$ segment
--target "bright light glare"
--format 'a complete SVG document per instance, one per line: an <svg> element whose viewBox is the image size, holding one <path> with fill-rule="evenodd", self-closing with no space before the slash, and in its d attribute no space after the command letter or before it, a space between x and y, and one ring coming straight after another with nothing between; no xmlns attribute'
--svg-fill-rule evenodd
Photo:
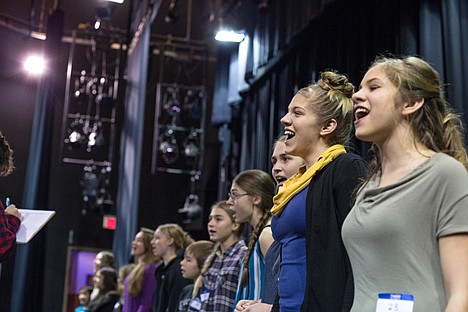
<svg viewBox="0 0 468 312"><path fill-rule="evenodd" d="M124 0L108 0L106 1L118 3L120 4L124 2Z"/></svg>
<svg viewBox="0 0 468 312"><path fill-rule="evenodd" d="M24 66L25 70L34 75L39 75L43 73L45 69L45 62L43 58L38 56L29 56L26 60L24 64Z"/></svg>
<svg viewBox="0 0 468 312"><path fill-rule="evenodd" d="M218 41L231 42L240 42L244 40L245 36L245 34L241 33L237 33L231 30L232 31L223 30L219 30L221 31L218 31L215 37L215 39Z"/></svg>
<svg viewBox="0 0 468 312"><path fill-rule="evenodd" d="M100 27L101 23L100 19L97 19L94 25L94 27L97 31Z"/></svg>

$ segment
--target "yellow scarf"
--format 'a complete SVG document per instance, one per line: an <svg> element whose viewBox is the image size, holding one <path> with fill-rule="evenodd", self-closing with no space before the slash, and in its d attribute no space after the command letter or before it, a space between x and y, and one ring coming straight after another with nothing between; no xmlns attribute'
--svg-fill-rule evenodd
<svg viewBox="0 0 468 312"><path fill-rule="evenodd" d="M274 205L271 211L273 215L280 216L289 200L309 184L316 172L320 170L340 155L346 153L344 146L338 144L330 147L325 152L321 154L315 164L305 171L305 167L300 168L299 172L288 179L279 190L277 194L273 197Z"/></svg>

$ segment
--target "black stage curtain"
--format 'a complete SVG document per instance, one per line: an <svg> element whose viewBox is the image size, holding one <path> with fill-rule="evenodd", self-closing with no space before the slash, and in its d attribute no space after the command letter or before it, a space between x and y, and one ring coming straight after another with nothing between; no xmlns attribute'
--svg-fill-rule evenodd
<svg viewBox="0 0 468 312"><path fill-rule="evenodd" d="M395 1L352 0L354 1L335 1L325 6L320 14L311 20L308 26L276 51L253 44L249 45L245 79L250 85L246 88L239 91L243 99L235 105L228 103L233 108L229 137L230 152L227 163L229 175L225 178L229 181L239 171L251 168L258 168L269 172L271 168L270 162L271 144L282 131L280 119L284 114L291 99L297 90L316 80L317 74L326 70L336 70L347 75L357 88L365 71L376 56L382 54L405 55L419 55L435 66L447 86L449 101L460 114L467 110L463 100L468 92L462 85L468 76L466 50L468 43L468 29L467 24L468 4L464 0L446 1L441 0ZM269 33L259 25L251 36L253 42L271 44L271 40L263 40L267 32L270 39L281 35L277 33L282 27L269 27ZM353 139L349 148L367 158L369 144ZM263 29L263 36L259 37L258 29ZM269 60L262 64L259 60ZM285 8L286 15L291 13ZM466 124L467 117L463 115Z"/></svg>

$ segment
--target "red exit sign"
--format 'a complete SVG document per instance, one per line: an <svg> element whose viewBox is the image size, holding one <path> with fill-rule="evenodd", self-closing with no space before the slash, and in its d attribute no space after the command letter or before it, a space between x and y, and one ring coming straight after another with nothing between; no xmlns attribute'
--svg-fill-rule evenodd
<svg viewBox="0 0 468 312"><path fill-rule="evenodd" d="M103 216L103 228L105 229L114 230L116 229L116 225L117 221L115 216L111 215L107 215Z"/></svg>

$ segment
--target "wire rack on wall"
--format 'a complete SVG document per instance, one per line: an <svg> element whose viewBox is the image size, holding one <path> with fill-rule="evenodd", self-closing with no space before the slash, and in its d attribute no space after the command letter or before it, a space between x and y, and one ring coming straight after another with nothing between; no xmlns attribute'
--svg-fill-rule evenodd
<svg viewBox="0 0 468 312"><path fill-rule="evenodd" d="M157 88L154 132L153 143L152 172L154 174L158 171L179 174L187 174L198 177L201 173L204 149L204 132L203 127L204 123L206 106L205 89L203 86L187 86L176 84L158 83Z"/></svg>
<svg viewBox="0 0 468 312"><path fill-rule="evenodd" d="M102 214L107 212L113 204L110 188L110 181L116 136L117 93L118 95L121 68L122 50L110 48L112 42L107 38L94 36L87 33L87 38L78 39L74 31L69 53L66 88L62 123L60 157L62 163L83 165L83 176L81 182L83 203L84 201L83 215L88 207Z"/></svg>

